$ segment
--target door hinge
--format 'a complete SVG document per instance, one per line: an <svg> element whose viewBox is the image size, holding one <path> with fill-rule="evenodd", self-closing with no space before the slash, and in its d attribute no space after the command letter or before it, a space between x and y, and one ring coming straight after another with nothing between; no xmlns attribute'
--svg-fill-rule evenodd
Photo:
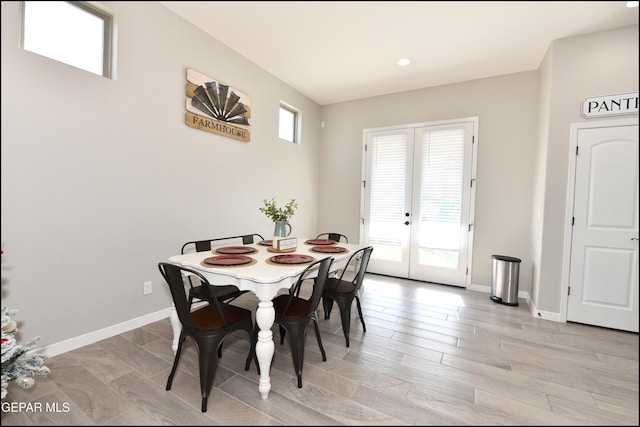
<svg viewBox="0 0 640 427"><path fill-rule="evenodd" d="M570 295L570 285L568 288L568 295Z"/></svg>
<svg viewBox="0 0 640 427"><path fill-rule="evenodd" d="M470 188L473 188L473 184L476 179L474 178L475 179L471 179L470 184Z"/></svg>
<svg viewBox="0 0 640 427"><path fill-rule="evenodd" d="M366 180L364 180L362 181L363 185L363 188L366 188Z"/></svg>
<svg viewBox="0 0 640 427"><path fill-rule="evenodd" d="M575 151L576 157L579 153L579 148L580 147L576 146L576 153Z"/></svg>
<svg viewBox="0 0 640 427"><path fill-rule="evenodd" d="M572 217L572 224L570 225L574 226L575 222L575 217Z"/></svg>
<svg viewBox="0 0 640 427"><path fill-rule="evenodd" d="M468 227L468 232L472 232L471 231L473 224L469 224Z"/></svg>
<svg viewBox="0 0 640 427"><path fill-rule="evenodd" d="M468 276L469 269L467 266L465 275Z"/></svg>

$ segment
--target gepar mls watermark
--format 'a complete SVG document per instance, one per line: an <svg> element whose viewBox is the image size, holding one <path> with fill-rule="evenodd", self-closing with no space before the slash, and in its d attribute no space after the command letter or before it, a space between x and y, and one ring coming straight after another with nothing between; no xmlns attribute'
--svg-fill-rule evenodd
<svg viewBox="0 0 640 427"><path fill-rule="evenodd" d="M1 407L3 413L44 413L42 412L51 413L66 413L70 411L70 404L66 402L2 402Z"/></svg>

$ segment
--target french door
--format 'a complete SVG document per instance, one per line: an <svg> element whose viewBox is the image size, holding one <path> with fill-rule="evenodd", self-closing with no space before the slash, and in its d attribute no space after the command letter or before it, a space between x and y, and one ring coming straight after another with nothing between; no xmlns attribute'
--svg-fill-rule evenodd
<svg viewBox="0 0 640 427"><path fill-rule="evenodd" d="M429 124L411 125L403 127L366 130L364 140L364 166L362 216L362 236L364 242L374 247L367 271L392 276L465 287L468 283L471 251L475 164L475 137L477 130L477 118Z"/></svg>

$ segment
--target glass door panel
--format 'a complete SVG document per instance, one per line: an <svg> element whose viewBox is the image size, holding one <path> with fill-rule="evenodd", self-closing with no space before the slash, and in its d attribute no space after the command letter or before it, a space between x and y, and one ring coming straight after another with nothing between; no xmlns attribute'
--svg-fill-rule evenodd
<svg viewBox="0 0 640 427"><path fill-rule="evenodd" d="M367 221L365 225L368 244L374 247L369 266L373 262L378 273L403 277L408 277L409 257L409 227L405 224L410 202L410 187L412 171L413 131L405 130L371 133L367 141L368 176L366 180L372 190L367 192Z"/></svg>

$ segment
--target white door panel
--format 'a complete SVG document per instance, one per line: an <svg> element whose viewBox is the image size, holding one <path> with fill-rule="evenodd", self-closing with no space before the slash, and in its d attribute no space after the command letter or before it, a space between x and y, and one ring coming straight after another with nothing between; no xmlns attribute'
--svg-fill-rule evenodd
<svg viewBox="0 0 640 427"><path fill-rule="evenodd" d="M367 134L365 154L366 160L363 197L366 214L363 224L363 242L374 247L367 271L398 277L408 277L409 265L409 250L410 228L405 224L407 215L410 210L410 188L412 176L413 138L413 131L409 129L398 129Z"/></svg>
<svg viewBox="0 0 640 427"><path fill-rule="evenodd" d="M466 287L469 232L469 214L471 183L471 167L473 139L473 122L425 127L416 129L411 227L410 254L410 267L409 278Z"/></svg>
<svg viewBox="0 0 640 427"><path fill-rule="evenodd" d="M638 229L639 183L638 166L638 125L580 129L578 133L578 143L574 197L574 225L572 235L567 320L617 329L638 332L639 326Z"/></svg>

